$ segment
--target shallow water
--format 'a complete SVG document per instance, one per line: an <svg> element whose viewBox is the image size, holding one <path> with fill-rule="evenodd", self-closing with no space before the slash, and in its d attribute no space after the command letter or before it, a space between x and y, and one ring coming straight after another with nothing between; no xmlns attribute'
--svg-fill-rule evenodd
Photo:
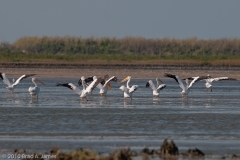
<svg viewBox="0 0 240 160"><path fill-rule="evenodd" d="M198 82L192 88L188 98L182 98L180 94L181 90L177 83L171 79L162 79L167 87L161 91L161 96L158 98L152 98L152 90L144 87L148 79L134 79L129 83L139 85L139 89L133 94L133 100L124 101L122 92L118 89L120 85L116 83L111 83L113 87L108 93L107 97L101 97L97 88L93 91L93 95L88 96L88 101L84 100L80 101L79 96L69 89L64 87L55 87L56 83L64 83L71 82L77 85L78 79L74 78L40 78L46 85L38 85L42 88L38 100L31 98L28 92L28 88L33 85L30 78L21 82L15 89L15 94L9 94L3 83L0 84L0 111L1 115L0 122L0 150L10 151L16 148L20 148L31 150L48 151L57 145L63 150L75 149L80 147L105 152L128 146L135 150L139 150L147 147L158 149L165 138L173 139L182 153L190 148L197 147L205 153L212 155L217 155L239 153L240 149L240 101L239 97L240 89L240 81L213 82L213 92L205 92L204 82Z"/></svg>

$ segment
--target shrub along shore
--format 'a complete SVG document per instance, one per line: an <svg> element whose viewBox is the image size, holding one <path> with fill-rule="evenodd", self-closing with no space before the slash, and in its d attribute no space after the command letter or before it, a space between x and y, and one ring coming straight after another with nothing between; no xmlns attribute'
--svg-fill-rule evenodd
<svg viewBox="0 0 240 160"><path fill-rule="evenodd" d="M240 39L227 39L203 40L195 38L181 39L170 39L166 38L162 39L148 39L140 37L126 37L121 39L104 37L102 38L96 38L92 37L88 38L74 37L49 37L46 36L42 37L22 37L11 44L7 42L0 42L0 62L24 62L33 63L37 62L58 63L73 63L106 64L112 63L113 64L149 64L172 65L210 66L240 66Z"/></svg>

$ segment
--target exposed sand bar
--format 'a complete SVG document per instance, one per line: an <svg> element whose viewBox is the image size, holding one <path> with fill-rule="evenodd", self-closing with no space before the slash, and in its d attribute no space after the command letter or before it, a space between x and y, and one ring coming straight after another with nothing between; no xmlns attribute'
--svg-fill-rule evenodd
<svg viewBox="0 0 240 160"><path fill-rule="evenodd" d="M97 76L101 76L105 74L113 75L118 77L122 77L131 76L134 78L151 78L158 77L163 78L165 73L177 74L182 77L197 76L203 76L209 74L213 77L219 77L226 76L234 78L240 79L240 67L221 67L187 66L173 66L151 65L141 65L135 64L131 65L121 64L76 64L72 63L62 64L50 63L52 64L40 63L0 63L0 72L4 72L10 77L17 77L23 74L37 74L36 77L51 78L64 77L75 78L79 78L82 76L91 76L95 75Z"/></svg>

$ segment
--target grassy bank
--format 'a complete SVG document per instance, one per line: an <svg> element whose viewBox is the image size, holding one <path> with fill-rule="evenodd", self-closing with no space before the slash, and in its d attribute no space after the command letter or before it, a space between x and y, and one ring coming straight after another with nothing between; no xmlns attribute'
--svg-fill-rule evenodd
<svg viewBox="0 0 240 160"><path fill-rule="evenodd" d="M43 54L45 53L40 54L36 54L14 53L2 53L0 56L0 62L25 62L34 63L38 62L51 63L80 63L103 64L148 64L171 65L180 65L210 66L240 66L240 56L233 56L217 55L219 56L209 55L201 56L197 55L193 56L187 55L171 55L167 56L153 55L146 55L124 54Z"/></svg>

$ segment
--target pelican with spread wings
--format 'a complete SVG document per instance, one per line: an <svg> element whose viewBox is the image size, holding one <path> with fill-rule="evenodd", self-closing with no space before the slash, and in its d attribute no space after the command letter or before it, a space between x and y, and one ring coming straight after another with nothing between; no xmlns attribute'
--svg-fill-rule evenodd
<svg viewBox="0 0 240 160"><path fill-rule="evenodd" d="M166 84L163 84L163 83L160 78L157 77L156 80L157 83L156 88L153 82L151 81L153 80L149 80L146 84L147 89L149 87L151 87L153 91L153 96L159 96L160 94L160 90L164 89L166 86ZM159 84L160 81L162 84Z"/></svg>
<svg viewBox="0 0 240 160"><path fill-rule="evenodd" d="M109 75L104 75L104 76L97 78L97 76L93 76L89 77L84 80L84 83L88 83L87 84L92 81L96 79L98 79L99 82L97 86L96 87L101 91L99 92L101 96L106 95L109 88L109 90L112 88L110 82L112 81L116 82L117 81L117 77L113 76L110 78L109 79ZM82 83L81 78L78 82L78 83L81 87Z"/></svg>
<svg viewBox="0 0 240 160"><path fill-rule="evenodd" d="M131 80L131 77L129 76L127 77L120 82L119 83L119 84L124 82L127 81L127 82L126 86L122 85L119 89L123 91L124 93L124 100L126 100L126 98L131 98L132 101L132 96L133 92L134 92L138 89L138 85L134 85L130 87L129 84Z"/></svg>
<svg viewBox="0 0 240 160"><path fill-rule="evenodd" d="M55 86L61 86L66 87L72 90L79 95L81 100L84 98L88 101L87 96L87 94L91 93L92 90L96 87L99 82L97 79L93 80L88 86L86 83L84 80L85 80L85 77L83 76L81 77L83 89L81 90L73 84L71 83L67 83L59 84L59 83Z"/></svg>
<svg viewBox="0 0 240 160"><path fill-rule="evenodd" d="M13 92L14 91L14 87L20 83L21 80L22 82L22 80L27 78L31 76L33 76L36 74L27 74L23 75L16 80L17 81L13 80L13 84L11 84L8 78L5 73L0 73L0 77L7 86L6 89L7 87L8 91L12 91Z"/></svg>
<svg viewBox="0 0 240 160"><path fill-rule="evenodd" d="M212 92L212 82L215 81L221 81L232 80L236 81L237 79L226 77L221 77L213 78L208 74L206 78L207 79L203 79L207 82L205 83L206 89L206 93L210 87L210 91Z"/></svg>
<svg viewBox="0 0 240 160"><path fill-rule="evenodd" d="M197 82L201 80L205 79L205 77L198 77L200 76L196 77L186 78L185 80L187 85L185 87L184 85L181 78L180 79L177 75L173 75L171 74L165 73L165 76L171 78L173 78L179 85L182 90L181 95L182 93L182 97L186 97L184 96L188 97L188 93L189 93L191 87Z"/></svg>

